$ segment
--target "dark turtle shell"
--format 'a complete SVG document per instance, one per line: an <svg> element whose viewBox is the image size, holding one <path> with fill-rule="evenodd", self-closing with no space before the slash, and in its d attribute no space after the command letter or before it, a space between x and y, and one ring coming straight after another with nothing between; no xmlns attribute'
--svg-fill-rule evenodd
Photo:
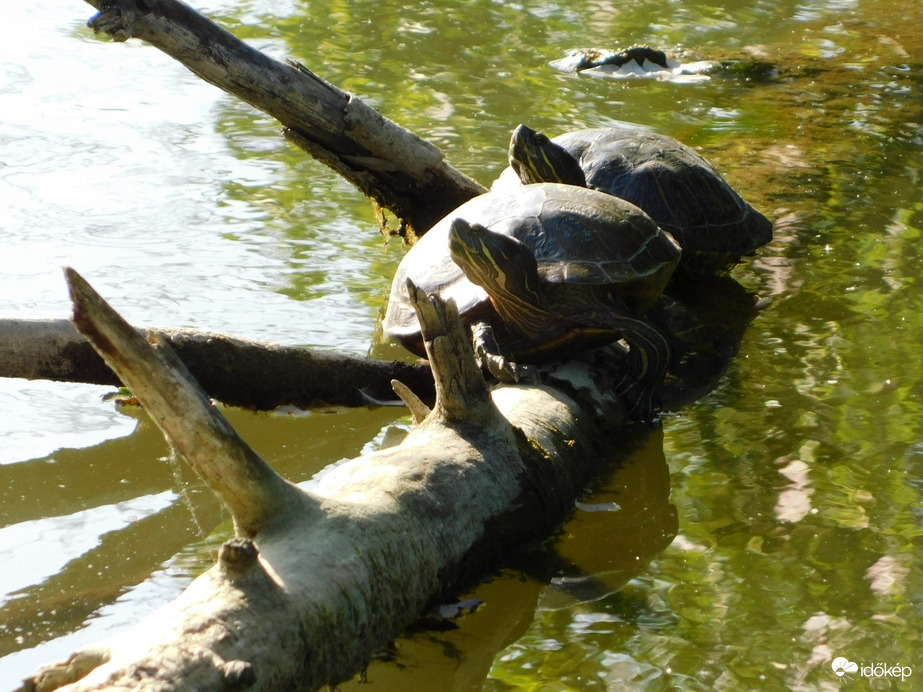
<svg viewBox="0 0 923 692"><path fill-rule="evenodd" d="M418 321L406 294L406 282L409 278L422 290L455 300L462 318L470 323L492 310L489 297L483 289L469 281L451 258L448 241L452 221L461 218L518 239L534 253L542 281L557 284L609 285L632 312L638 314L651 305L662 292L679 259L679 245L636 206L612 196L584 188L552 183L543 183L487 193L471 200L456 209L430 229L410 250L400 264L394 278L383 326L386 335L397 339L411 351L423 356L423 351ZM560 339L549 342L547 357L553 357ZM528 351L541 353L544 344L531 343ZM625 309L614 303L612 309Z"/></svg>
<svg viewBox="0 0 923 692"><path fill-rule="evenodd" d="M725 270L772 239L772 223L745 201L703 157L689 147L670 137L629 127L578 130L553 138L551 142L561 146L575 158L584 172L587 186L629 201L647 212L661 228L674 236L684 251L680 269L693 273L709 273ZM500 190L515 184L516 175L508 168L495 185Z"/></svg>

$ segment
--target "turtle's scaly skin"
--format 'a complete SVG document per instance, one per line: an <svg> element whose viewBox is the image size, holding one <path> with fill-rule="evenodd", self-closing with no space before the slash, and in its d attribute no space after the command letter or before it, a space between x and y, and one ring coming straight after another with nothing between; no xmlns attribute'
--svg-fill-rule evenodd
<svg viewBox="0 0 923 692"><path fill-rule="evenodd" d="M396 273L383 325L385 332L419 355L424 355L417 318L405 295L407 278L425 291L456 300L461 318L469 324L487 322L502 334L504 344L515 360L536 363L563 358L580 349L624 338L629 345L631 374L623 390L634 399L641 414L648 417L657 405L658 393L669 358L669 348L663 337L639 316L659 297L679 259L680 250L676 242L637 207L617 198L588 189L558 184L537 184L505 192L491 192L467 202L434 226L407 254ZM473 226L482 234L512 242L513 251L473 247L472 236L464 233ZM472 246L469 256L487 260L490 277L474 271L472 262L463 259L464 245ZM452 258L451 243L456 255L472 276L467 275Z"/></svg>
<svg viewBox="0 0 923 692"><path fill-rule="evenodd" d="M743 200L713 167L695 151L672 138L634 128L602 128L576 131L550 139L521 124L513 133L510 146L511 169L503 173L494 187L501 190L516 185L516 179L525 184L547 181L590 187L626 200L642 208L661 228L674 236L684 250L679 272L701 274L724 271L772 239L772 224L768 219Z"/></svg>

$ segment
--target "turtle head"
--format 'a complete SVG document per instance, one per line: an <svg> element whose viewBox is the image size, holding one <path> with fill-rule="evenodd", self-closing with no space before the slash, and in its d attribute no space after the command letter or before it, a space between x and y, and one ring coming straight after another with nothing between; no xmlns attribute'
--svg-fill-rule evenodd
<svg viewBox="0 0 923 692"><path fill-rule="evenodd" d="M565 148L553 142L545 135L535 131L521 123L514 131L511 138L509 152L510 165L524 184L557 182L583 187L587 186L585 175L578 162Z"/></svg>
<svg viewBox="0 0 923 692"><path fill-rule="evenodd" d="M452 258L471 282L480 286L487 292L498 311L503 315L523 315L526 306L541 307L545 301L540 285L537 263L533 253L520 241L510 236L495 232L482 225L457 218L452 222L449 232L449 247Z"/></svg>

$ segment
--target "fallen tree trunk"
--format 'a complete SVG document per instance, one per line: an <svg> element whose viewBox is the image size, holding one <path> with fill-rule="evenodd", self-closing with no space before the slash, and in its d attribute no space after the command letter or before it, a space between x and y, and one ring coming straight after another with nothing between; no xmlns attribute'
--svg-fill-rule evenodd
<svg viewBox="0 0 923 692"><path fill-rule="evenodd" d="M293 142L351 182L380 208L392 211L401 221L400 233L412 240L461 203L486 191L484 187L447 164L438 148L380 115L354 95L339 89L297 63L284 64L254 49L178 0L85 0L100 12L87 22L94 31L106 33L116 41L140 38L179 61L201 78L278 119Z"/></svg>
<svg viewBox="0 0 923 692"><path fill-rule="evenodd" d="M68 661L43 667L21 689L46 692L73 683L67 690L172 690L233 688L310 690L351 677L434 601L451 594L529 540L544 537L564 518L582 489L594 477L625 425L624 407L611 393L625 356L616 346L593 350L574 361L543 370L543 386L498 386L488 393L465 334L454 313L417 295L438 396L432 413L410 393L404 394L420 423L401 445L336 465L309 493L286 482L239 439L159 334L150 333L153 349L139 332L122 321L74 272L69 273L77 326L132 391L171 444L230 508L238 537L222 548L217 565L200 577L174 602L115 641L79 650ZM700 282L682 291L684 302L668 302L659 318L689 346L675 366L664 400L677 407L711 387L726 367L753 312L753 298L727 278Z"/></svg>
<svg viewBox="0 0 923 692"><path fill-rule="evenodd" d="M359 406L394 399L390 381L400 379L427 401L432 401L432 377L428 366L375 360L310 348L274 344L192 329L149 328L138 330L150 339L155 335L169 344L209 395L225 404L259 410L270 410L283 406L309 407L323 405ZM4 319L0 322L0 377L50 380L119 386L119 379L69 320L32 320Z"/></svg>
<svg viewBox="0 0 923 692"><path fill-rule="evenodd" d="M151 344L124 321L73 271L68 271L76 325L137 396L171 443L231 509L237 536L222 547L217 564L197 579L177 601L117 640L77 651L67 662L44 667L22 687L46 692L70 684L65 690L177 690L246 687L255 690L311 690L353 677L432 601L449 594L529 538L544 536L564 518L580 489L595 474L612 432L624 424L624 408L607 390L622 358L616 350L596 352L597 367L573 362L548 375L558 386L509 386L488 392L455 309L416 295L437 391L435 407L401 444L336 466L309 492L284 481L237 436L162 339L153 333Z"/></svg>

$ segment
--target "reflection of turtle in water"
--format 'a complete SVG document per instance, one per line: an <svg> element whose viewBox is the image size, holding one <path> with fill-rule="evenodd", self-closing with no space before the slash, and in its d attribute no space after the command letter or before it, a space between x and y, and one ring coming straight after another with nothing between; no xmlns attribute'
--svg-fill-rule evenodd
<svg viewBox="0 0 923 692"><path fill-rule="evenodd" d="M772 239L772 223L743 200L713 167L695 151L672 138L634 128L604 128L574 131L551 139L521 124L512 135L509 153L512 171L505 171L496 186L500 188L520 183L556 182L593 188L626 200L640 207L664 230L673 235L683 249L680 269L685 273L701 274L724 270Z"/></svg>
<svg viewBox="0 0 923 692"><path fill-rule="evenodd" d="M566 185L544 184L485 194L462 205L428 231L407 254L396 271L383 329L417 354L423 355L422 339L416 316L407 298L406 283L408 279L426 292L455 300L463 320L471 326L475 338L494 332L511 357L521 363L534 363L564 358L581 349L623 339L629 346L628 373L617 389L640 416L649 418L660 406L660 389L670 358L668 344L660 332L640 317L661 293L679 259L680 247L637 207L610 195ZM504 380L517 379L525 369L509 361L487 340L475 345L486 357L482 359L495 375Z"/></svg>

